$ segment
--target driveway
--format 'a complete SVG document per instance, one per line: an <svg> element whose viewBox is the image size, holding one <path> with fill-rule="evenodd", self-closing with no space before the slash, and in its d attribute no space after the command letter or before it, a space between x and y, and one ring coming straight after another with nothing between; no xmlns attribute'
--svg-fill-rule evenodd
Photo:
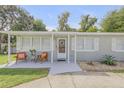
<svg viewBox="0 0 124 93"><path fill-rule="evenodd" d="M84 87L91 88L111 88L116 87L118 88L123 87L124 89L124 72L123 74L115 73L99 72L76 72L74 73L69 73L57 75L51 75L47 76L47 77L32 81L28 83L26 83L16 86L16 88L86 88Z"/></svg>

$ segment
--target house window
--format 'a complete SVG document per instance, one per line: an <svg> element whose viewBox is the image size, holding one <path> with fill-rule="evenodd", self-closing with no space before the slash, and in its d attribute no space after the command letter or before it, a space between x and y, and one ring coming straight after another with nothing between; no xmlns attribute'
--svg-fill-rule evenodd
<svg viewBox="0 0 124 93"><path fill-rule="evenodd" d="M22 37L22 43L23 41L22 46L22 50L29 51L27 50L31 49L32 45L31 46L32 40L31 42L31 37L27 36L23 36L25 37Z"/></svg>
<svg viewBox="0 0 124 93"><path fill-rule="evenodd" d="M77 41L76 44L77 42L76 47L77 51L97 51L98 49L98 38L94 38L84 37L77 37ZM74 38L72 38L72 50L74 50L74 45L75 47L74 43L75 45L74 40Z"/></svg>
<svg viewBox="0 0 124 93"><path fill-rule="evenodd" d="M51 45L50 38L41 38L41 43L42 41L41 46L43 51L49 51L51 47Z"/></svg>
<svg viewBox="0 0 124 93"><path fill-rule="evenodd" d="M120 52L124 52L124 38L116 39L118 38L113 38L112 41L112 51Z"/></svg>
<svg viewBox="0 0 124 93"><path fill-rule="evenodd" d="M18 36L17 35L17 40L16 44L17 42L16 50L18 51L22 50L22 37Z"/></svg>
<svg viewBox="0 0 124 93"><path fill-rule="evenodd" d="M40 37L32 37L32 49L40 50Z"/></svg>

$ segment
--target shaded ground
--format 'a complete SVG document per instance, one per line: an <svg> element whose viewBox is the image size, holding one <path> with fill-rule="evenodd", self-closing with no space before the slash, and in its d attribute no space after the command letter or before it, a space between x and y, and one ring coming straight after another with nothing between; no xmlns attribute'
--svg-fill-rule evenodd
<svg viewBox="0 0 124 93"><path fill-rule="evenodd" d="M101 62L92 62L92 64L91 64L87 62L78 62L79 65L83 72L84 71L92 71L103 72L117 70L124 70L124 62L118 62L116 66L111 66L104 64L99 63Z"/></svg>

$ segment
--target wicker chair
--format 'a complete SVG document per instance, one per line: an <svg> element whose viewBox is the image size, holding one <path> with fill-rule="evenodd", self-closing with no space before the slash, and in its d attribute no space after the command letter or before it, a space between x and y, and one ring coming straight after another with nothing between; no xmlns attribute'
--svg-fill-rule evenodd
<svg viewBox="0 0 124 93"><path fill-rule="evenodd" d="M42 52L40 55L40 61L48 61L48 52Z"/></svg>
<svg viewBox="0 0 124 93"><path fill-rule="evenodd" d="M27 60L27 56L26 52L18 52L16 56L16 64L18 60Z"/></svg>

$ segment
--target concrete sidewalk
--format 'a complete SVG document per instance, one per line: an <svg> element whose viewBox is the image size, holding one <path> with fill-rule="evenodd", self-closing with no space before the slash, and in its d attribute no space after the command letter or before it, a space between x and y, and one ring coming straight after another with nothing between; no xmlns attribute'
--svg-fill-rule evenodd
<svg viewBox="0 0 124 93"><path fill-rule="evenodd" d="M117 88L121 88L120 87L124 88L124 74L111 73L95 72L78 72L74 73L70 73L57 75L51 75L47 76L47 77L32 81L31 82L22 84L18 86L15 87L17 88L86 88L84 87L91 88L115 88L113 87Z"/></svg>

